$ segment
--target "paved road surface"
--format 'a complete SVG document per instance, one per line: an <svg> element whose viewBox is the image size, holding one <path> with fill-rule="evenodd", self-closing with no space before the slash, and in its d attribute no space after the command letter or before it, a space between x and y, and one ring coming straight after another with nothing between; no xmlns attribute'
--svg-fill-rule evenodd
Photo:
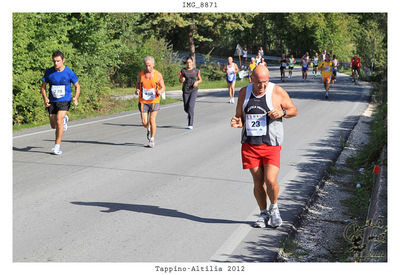
<svg viewBox="0 0 400 275"><path fill-rule="evenodd" d="M287 89L299 111L298 117L285 120L285 141L282 151L282 163L279 179L281 188L279 204L284 223L279 229L257 229L251 227L258 209L252 193L252 180L249 172L241 169L240 146L240 130L230 128L230 119L234 113L235 105L228 104L227 91L208 92L199 97L196 107L195 127L194 131L185 130L186 118L181 102L162 107L158 117L158 129L155 149L146 148L145 130L140 124L140 115L135 111L93 119L70 122L62 144L63 155L56 156L49 154L54 141L54 131L48 126L22 131L13 135L13 260L19 262L73 261L141 262L261 262L274 260L281 240L327 167L338 155L342 144L367 106L368 90L364 85L355 86L347 76L340 75L328 101L323 99L323 88L320 78L303 81L297 68L293 78L280 84L278 67L271 67L271 80Z"/></svg>

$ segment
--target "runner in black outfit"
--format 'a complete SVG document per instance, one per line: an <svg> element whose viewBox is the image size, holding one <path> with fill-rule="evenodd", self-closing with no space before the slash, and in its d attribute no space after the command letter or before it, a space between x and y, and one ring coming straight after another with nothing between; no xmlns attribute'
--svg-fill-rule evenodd
<svg viewBox="0 0 400 275"><path fill-rule="evenodd" d="M193 60L190 56L186 60L186 68L183 68L180 73L180 77L179 81L184 84L182 86L183 96L184 110L188 115L188 124L187 129L192 130L193 128L194 109L197 96L198 92L198 86L202 81L199 69L193 67Z"/></svg>

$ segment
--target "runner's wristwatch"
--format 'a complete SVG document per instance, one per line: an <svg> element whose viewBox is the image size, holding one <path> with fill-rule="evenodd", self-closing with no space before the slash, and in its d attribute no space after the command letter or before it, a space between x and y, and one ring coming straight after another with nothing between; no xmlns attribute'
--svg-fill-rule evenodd
<svg viewBox="0 0 400 275"><path fill-rule="evenodd" d="M285 109L283 109L283 116L281 117L285 117L286 115L287 114Z"/></svg>

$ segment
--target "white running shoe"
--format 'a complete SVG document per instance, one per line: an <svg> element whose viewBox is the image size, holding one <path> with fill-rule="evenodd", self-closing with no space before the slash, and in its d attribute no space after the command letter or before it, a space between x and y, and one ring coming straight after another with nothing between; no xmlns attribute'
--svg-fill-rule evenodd
<svg viewBox="0 0 400 275"><path fill-rule="evenodd" d="M52 148L51 152L52 150L52 154L56 155L60 155L62 154L61 147L56 145Z"/></svg>
<svg viewBox="0 0 400 275"><path fill-rule="evenodd" d="M255 220L254 227L259 228L265 228L267 224L267 222L269 218L269 217L268 213L261 212L258 219L257 220L256 222Z"/></svg>
<svg viewBox="0 0 400 275"><path fill-rule="evenodd" d="M272 227L280 227L278 226L282 225L282 220L279 211L278 207L277 206L273 208L270 208L269 212L270 216L270 219L268 221L268 225Z"/></svg>
<svg viewBox="0 0 400 275"><path fill-rule="evenodd" d="M236 103L235 102L234 98L232 98L232 104Z"/></svg>
<svg viewBox="0 0 400 275"><path fill-rule="evenodd" d="M187 126L187 128L185 129L192 130L193 130L193 126Z"/></svg>
<svg viewBox="0 0 400 275"><path fill-rule="evenodd" d="M66 115L65 114L64 121L64 131L67 131L68 127L67 122L68 124L69 119L70 118Z"/></svg>
<svg viewBox="0 0 400 275"><path fill-rule="evenodd" d="M154 139L150 139L148 146L148 147L153 148L155 147L155 144Z"/></svg>

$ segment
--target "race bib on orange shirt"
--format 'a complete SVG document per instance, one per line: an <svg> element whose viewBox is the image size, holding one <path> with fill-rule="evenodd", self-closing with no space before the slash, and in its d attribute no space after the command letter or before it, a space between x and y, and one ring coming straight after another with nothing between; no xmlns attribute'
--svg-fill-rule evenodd
<svg viewBox="0 0 400 275"><path fill-rule="evenodd" d="M143 100L151 100L155 99L156 95L155 90L154 88L150 89L147 89L143 88L142 95Z"/></svg>

